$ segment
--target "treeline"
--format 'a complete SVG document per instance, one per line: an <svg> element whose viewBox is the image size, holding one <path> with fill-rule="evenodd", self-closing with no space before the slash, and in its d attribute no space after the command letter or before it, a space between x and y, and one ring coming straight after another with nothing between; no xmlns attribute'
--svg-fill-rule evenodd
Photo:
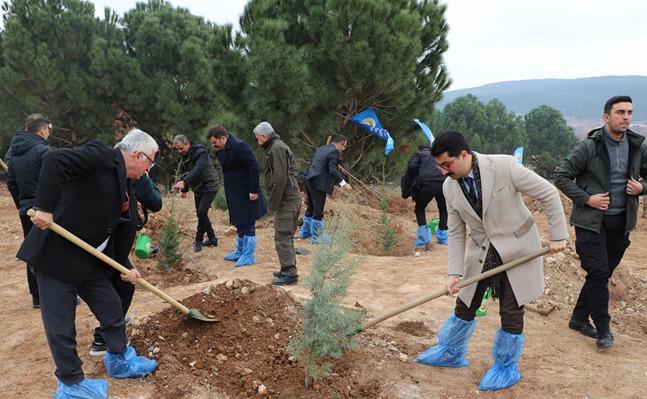
<svg viewBox="0 0 647 399"><path fill-rule="evenodd" d="M558 110L545 105L534 108L523 116L510 111L497 99L484 103L473 95L469 94L455 99L436 114L434 126L436 131L456 130L464 133L473 150L480 152L493 154L500 153L511 155L516 147L524 147L524 164L543 176L550 179L554 170L570 152L578 141L573 129Z"/></svg>
<svg viewBox="0 0 647 399"><path fill-rule="evenodd" d="M430 120L436 103L450 83L442 58L448 46L445 6L436 1L376 0L249 0L240 19L240 32L234 31L231 25L217 25L160 0L138 3L122 16L106 8L103 18L96 18L93 3L76 0L12 0L3 4L4 29L0 35L0 145L6 150L15 129L21 127L28 113L45 112L55 123L54 146L75 146L97 137L113 144L123 132L135 126L150 133L163 143L178 132L202 140L209 125L219 122L250 143L254 125L268 119L301 160L309 160L315 147L324 144L329 135L342 132L352 140L344 161L357 175L397 174L407 159L400 150L385 158L382 141L348 124L349 117L369 106L376 109L383 125L391 132L401 149L408 149L419 137L412 127L412 118ZM169 169L172 150L163 144L159 164Z"/></svg>
<svg viewBox="0 0 647 399"><path fill-rule="evenodd" d="M413 121L414 117L430 123L435 134L450 129L466 132L476 151L491 153L511 153L516 146L526 146L527 160L545 176L576 141L559 112L547 107L536 108L523 117L513 114L496 100L483 105L473 96L458 98L440 112L433 109L451 82L442 59L448 47L444 5L437 1L389 0L249 0L240 19L240 31L234 31L231 25L217 25L161 0L138 3L122 16L107 8L102 18L96 18L93 3L76 0L13 0L3 4L4 31L0 32L0 150L4 154L16 129L22 127L26 115L37 112L48 114L55 126L53 146L76 146L96 137L113 144L127 130L136 126L152 134L161 145L160 170L172 174L174 153L168 144L173 135L180 134L203 140L208 126L219 122L248 142L253 142L252 128L262 120L267 120L293 149L304 171L316 147L325 143L328 136L339 132L350 137L350 146L344 154L345 167L370 182L400 175L422 136ZM383 125L396 141L396 150L386 158L383 153L384 142L349 123L349 117L368 107L374 107Z"/></svg>

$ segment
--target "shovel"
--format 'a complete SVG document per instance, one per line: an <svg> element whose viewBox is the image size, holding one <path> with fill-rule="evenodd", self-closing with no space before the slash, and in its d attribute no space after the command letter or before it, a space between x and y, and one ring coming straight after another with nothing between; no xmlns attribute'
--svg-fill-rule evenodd
<svg viewBox="0 0 647 399"><path fill-rule="evenodd" d="M499 273L506 271L540 256L547 254L550 248L544 248L515 260L502 265L465 280L461 281L454 286L458 289L480 281ZM436 292L381 315L363 325L354 332L353 335L360 333L373 326L383 321L420 305L447 294L448 290L445 288Z"/></svg>
<svg viewBox="0 0 647 399"><path fill-rule="evenodd" d="M130 270L125 267L103 253L99 251L53 221L48 228L101 260L118 271L123 274L127 274ZM160 290L142 278L140 278L136 281L142 286L156 295L190 318L207 322L215 322L219 320L205 316L197 309L190 309L185 306L164 292ZM28 212L28 216L32 217L36 214L32 208Z"/></svg>

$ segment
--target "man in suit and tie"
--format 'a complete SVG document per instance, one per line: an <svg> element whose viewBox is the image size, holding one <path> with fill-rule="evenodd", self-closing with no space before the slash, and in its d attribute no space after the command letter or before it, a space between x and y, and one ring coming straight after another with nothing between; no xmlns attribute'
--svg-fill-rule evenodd
<svg viewBox="0 0 647 399"><path fill-rule="evenodd" d="M460 280L469 278L540 249L541 240L532 215L523 202L521 195L525 194L540 201L549 224L550 251L557 252L565 249L568 232L562 205L556 188L537 174L517 163L514 157L506 155L484 155L472 151L460 132L446 132L434 141L431 152L439 169L450 178L445 180L443 191L447 202L449 235L447 291L458 296L454 312L445 323L439 334L438 344L418 356L417 361L431 366L464 367L469 363L464 357L469 339L475 327L475 314L488 287L492 287L494 295L500 302L501 327L495 333L493 350L494 364L480 382L481 390L499 390L515 384L521 379L517 363L522 351L524 305L540 296L544 291L543 259L537 258L508 271L458 290L455 286Z"/></svg>
<svg viewBox="0 0 647 399"><path fill-rule="evenodd" d="M327 194L332 195L334 187L337 184L348 191L352 188L350 184L345 181L338 169L338 165L341 152L345 150L348 142L348 138L342 135L335 135L331 143L320 147L316 151L313 160L309 168L305 179L305 183L308 202L300 235L301 238L305 238L310 237L310 243L315 244L319 243L319 239L323 229L323 219L326 197Z"/></svg>

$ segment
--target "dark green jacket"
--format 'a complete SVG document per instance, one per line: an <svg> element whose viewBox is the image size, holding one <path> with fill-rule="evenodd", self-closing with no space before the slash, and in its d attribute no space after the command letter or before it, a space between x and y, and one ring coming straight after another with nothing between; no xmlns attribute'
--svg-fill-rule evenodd
<svg viewBox="0 0 647 399"><path fill-rule="evenodd" d="M282 141L278 135L274 133L263 145L266 152L265 157L265 181L268 197L268 208L270 212L275 212L283 201L296 199L300 199L300 193L291 149Z"/></svg>
<svg viewBox="0 0 647 399"><path fill-rule="evenodd" d="M602 127L588 133L587 138L581 141L564 161L560 168L553 176L555 185L574 202L570 221L572 225L599 233L604 213L603 211L590 207L586 203L591 195L609 192L611 187L610 164ZM643 137L627 129L626 133L629 144L629 173L627 180L630 176L636 179L647 176L647 146ZM626 232L633 230L636 224L638 205L638 196L627 196L626 211ZM644 195L647 188L646 183L642 182Z"/></svg>

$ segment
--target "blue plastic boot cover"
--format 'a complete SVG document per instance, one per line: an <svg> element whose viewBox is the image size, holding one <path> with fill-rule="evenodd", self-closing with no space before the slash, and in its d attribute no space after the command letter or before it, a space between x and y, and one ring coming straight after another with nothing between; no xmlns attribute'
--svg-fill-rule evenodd
<svg viewBox="0 0 647 399"><path fill-rule="evenodd" d="M152 372L156 369L157 365L156 361L147 358L143 356L137 356L133 346L127 346L126 350L122 353L116 354L107 352L104 358L104 364L110 377L117 378L137 378L142 377Z"/></svg>
<svg viewBox="0 0 647 399"><path fill-rule="evenodd" d="M324 223L322 220L318 220L312 219L311 224L311 229L310 234L311 232L310 244L325 244L330 242L330 238L326 234L324 230Z"/></svg>
<svg viewBox="0 0 647 399"><path fill-rule="evenodd" d="M466 321L459 318L453 313L446 321L441 329L438 338L438 344L419 355L416 359L417 362L432 366L449 367L466 367L469 363L464 357L467 350L467 344L476 326L476 320Z"/></svg>
<svg viewBox="0 0 647 399"><path fill-rule="evenodd" d="M442 245L447 245L448 243L448 230L437 230L436 234L437 242Z"/></svg>
<svg viewBox="0 0 647 399"><path fill-rule="evenodd" d="M303 221L303 223L300 230L299 235L300 238L303 239L307 238L311 236L311 228L312 218L310 217L304 216Z"/></svg>
<svg viewBox="0 0 647 399"><path fill-rule="evenodd" d="M431 229L427 226L429 225L425 225L426 229L425 230L425 239L426 243L431 243L432 241Z"/></svg>
<svg viewBox="0 0 647 399"><path fill-rule="evenodd" d="M256 236L243 236L243 250L242 254L236 263L236 267L238 267L255 264L255 258Z"/></svg>
<svg viewBox="0 0 647 399"><path fill-rule="evenodd" d="M243 238L241 237L237 237L235 246L236 245L234 250L228 254L224 256L224 259L228 261L237 261L240 257L242 255L243 249Z"/></svg>
<svg viewBox="0 0 647 399"><path fill-rule="evenodd" d="M71 385L64 385L61 381L57 381L57 390L54 394L54 398L59 399L108 399L108 385L106 381L102 379L91 379L85 378L78 383Z"/></svg>
<svg viewBox="0 0 647 399"><path fill-rule="evenodd" d="M421 225L423 226L418 226L416 233L416 240L415 245L418 246L422 246L429 242L428 238L429 229L427 225Z"/></svg>
<svg viewBox="0 0 647 399"><path fill-rule="evenodd" d="M511 334L506 332L499 328L496 333L494 339L493 351L494 365L487 372L480 383L480 390L500 390L516 384L521 379L519 368L516 362L519 360L523 349L524 334Z"/></svg>

